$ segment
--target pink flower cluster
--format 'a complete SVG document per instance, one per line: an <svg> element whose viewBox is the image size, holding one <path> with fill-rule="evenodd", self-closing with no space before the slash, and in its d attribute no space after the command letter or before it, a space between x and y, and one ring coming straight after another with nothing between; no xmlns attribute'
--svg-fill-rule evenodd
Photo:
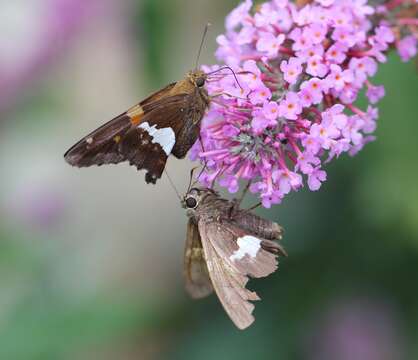
<svg viewBox="0 0 418 360"><path fill-rule="evenodd" d="M385 53L395 42L395 34L389 25L366 0L317 0L301 7L287 0L272 0L255 7L251 0L246 0L226 18L226 34L218 37L217 58L231 68L222 70L220 66L208 66L203 69L212 74L208 82L208 90L214 101L202 127L202 142L195 145L192 152L192 159L199 158L207 167L200 180L205 186L213 186L216 181L233 193L239 190L240 180L251 181L250 191L258 194L265 208L280 202L286 194L303 186L305 180L312 191L318 190L327 177L322 165L344 153L355 154L373 139L378 112L374 106L385 94L383 86L374 85L369 79L377 72L378 63L386 61ZM412 40L408 36L396 44L405 60L414 54L410 47ZM369 103L365 111L357 107L355 102L363 88Z"/></svg>

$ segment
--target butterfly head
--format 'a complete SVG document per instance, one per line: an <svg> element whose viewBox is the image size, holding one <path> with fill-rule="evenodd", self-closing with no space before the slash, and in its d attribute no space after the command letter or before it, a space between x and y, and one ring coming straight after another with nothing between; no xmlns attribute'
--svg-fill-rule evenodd
<svg viewBox="0 0 418 360"><path fill-rule="evenodd" d="M206 84L207 76L208 75L204 72L200 70L193 70L187 74L187 77L192 84L196 87L201 88Z"/></svg>
<svg viewBox="0 0 418 360"><path fill-rule="evenodd" d="M189 217L193 217L196 215L196 211L200 204L209 196L216 196L216 193L211 189L191 188L183 198L182 203L182 207L185 208Z"/></svg>

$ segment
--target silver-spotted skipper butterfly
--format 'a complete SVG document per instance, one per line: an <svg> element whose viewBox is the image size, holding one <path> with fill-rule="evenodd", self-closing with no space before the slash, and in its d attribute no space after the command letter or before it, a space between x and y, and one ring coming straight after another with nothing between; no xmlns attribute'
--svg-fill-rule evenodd
<svg viewBox="0 0 418 360"><path fill-rule="evenodd" d="M189 219L187 227L187 237L184 258L184 269L186 284L186 289L193 298L203 298L215 291L226 312L234 323L240 329L244 329L251 325L255 319L252 314L254 306L250 301L260 300L257 294L246 289L246 285L250 277L255 278L265 277L274 272L278 265L277 258L278 254L287 256L286 251L274 240L281 240L283 231L278 224L255 215L247 210L240 210L234 202L223 199L214 190L193 188L187 193L182 202L183 207L187 209Z"/></svg>
<svg viewBox="0 0 418 360"><path fill-rule="evenodd" d="M153 94L130 109L97 129L85 137L66 152L65 159L70 165L78 167L88 167L94 165L115 164L127 161L131 165L136 166L138 170L143 169L147 171L145 178L147 183L155 183L162 176L168 156L171 154L180 159L184 158L199 136L200 132L200 123L210 103L210 99L204 85L209 75L199 70L197 68L189 72L183 80L170 84L161 90ZM206 27L198 55L200 55L208 27Z"/></svg>

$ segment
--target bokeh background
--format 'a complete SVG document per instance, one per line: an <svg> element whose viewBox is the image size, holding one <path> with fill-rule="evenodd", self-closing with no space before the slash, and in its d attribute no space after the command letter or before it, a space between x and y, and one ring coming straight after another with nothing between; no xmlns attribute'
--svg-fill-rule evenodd
<svg viewBox="0 0 418 360"><path fill-rule="evenodd" d="M268 278L249 284L263 299L255 309L256 323L244 333L235 329L214 296L194 303L183 291L182 266L186 218L166 178L156 187L144 185L143 175L124 165L78 170L65 165L62 155L68 147L88 132L168 82L182 77L193 65L204 25L210 20L213 24L203 54L203 62L213 64L216 35L222 32L225 15L237 4L237 0L89 0L2 0L0 6L0 359L20 360L95 359L201 359L409 360L418 358L418 77L414 63L402 64L395 55L380 68L376 82L385 84L387 95L380 105L378 140L354 158L344 157L329 166L329 180L317 194L305 190L287 197L283 204L261 214L282 223L286 230L284 243L291 257L282 261L279 271ZM191 163L170 159L168 170L181 191L185 190Z"/></svg>

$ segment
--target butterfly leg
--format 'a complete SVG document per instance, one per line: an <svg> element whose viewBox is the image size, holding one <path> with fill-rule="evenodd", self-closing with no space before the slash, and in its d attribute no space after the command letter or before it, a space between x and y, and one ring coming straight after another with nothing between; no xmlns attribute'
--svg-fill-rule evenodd
<svg viewBox="0 0 418 360"><path fill-rule="evenodd" d="M256 204L249 208L243 211L250 212L255 209L261 206L263 204L260 202Z"/></svg>
<svg viewBox="0 0 418 360"><path fill-rule="evenodd" d="M244 98L237 96L224 92L221 93L218 93L211 96L211 102L213 102L221 106L228 107L227 105L220 102L215 101L214 99L221 96L226 96L234 99L238 99L246 101L248 101L248 95L247 98Z"/></svg>
<svg viewBox="0 0 418 360"><path fill-rule="evenodd" d="M232 220L237 213L238 215L238 211L242 216L242 214L249 213L262 205L262 203L261 202L257 203L249 208L247 209L240 210L239 208L239 204L237 207L237 201L235 198L232 202L233 204L229 210L228 215L228 220Z"/></svg>
<svg viewBox="0 0 418 360"><path fill-rule="evenodd" d="M232 219L235 214L239 211L241 204L247 194L252 183L252 182L253 181L249 180L246 185L242 192L241 196L232 200L232 205L229 211L229 219Z"/></svg>
<svg viewBox="0 0 418 360"><path fill-rule="evenodd" d="M204 164L204 165L197 178L198 181L199 179L203 173L207 168L207 160L205 157ZM199 140L202 150L202 151L204 154L205 150L201 135L199 132Z"/></svg>

